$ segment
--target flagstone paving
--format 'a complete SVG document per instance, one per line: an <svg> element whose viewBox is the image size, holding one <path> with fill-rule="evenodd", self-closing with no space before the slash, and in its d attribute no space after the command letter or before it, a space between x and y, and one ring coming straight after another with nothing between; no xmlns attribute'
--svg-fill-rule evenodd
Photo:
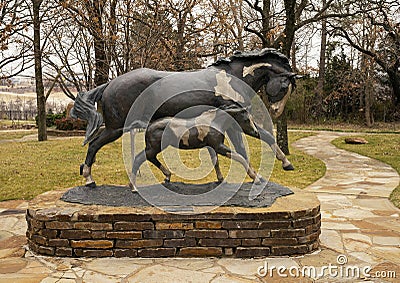
<svg viewBox="0 0 400 283"><path fill-rule="evenodd" d="M301 139L292 145L322 160L326 166L325 176L309 186L305 190L315 192L321 203L322 225L322 231L320 239L322 245L335 251L349 255L372 265L377 265L383 262L389 262L398 266L400 262L400 210L393 205L388 199L391 192L399 183L400 179L398 174L392 167L379 161L354 153L339 149L332 145L330 141L349 133L321 132L316 135ZM398 279L400 283L400 273Z"/></svg>
<svg viewBox="0 0 400 283"><path fill-rule="evenodd" d="M399 183L399 176L391 167L378 161L339 149L330 144L331 140L345 134L330 132L318 132L316 136L308 137L297 141L294 146L324 161L327 168L325 176L305 189L316 193L321 203L322 224L321 249L317 252L306 256L251 259L246 260L225 258L185 259L151 259L115 258L64 258L37 256L26 250L25 230L26 226L24 211L28 204L24 201L12 201L0 202L0 282L147 282L292 282L400 282L400 210L393 206L387 199L390 193ZM346 267L360 269L371 267L370 275L385 275L386 278L367 278L362 273L358 276L345 276ZM313 271L312 266L317 273L310 276L301 276L301 269ZM337 271L337 276L330 276L328 269L329 265L333 266L333 275ZM265 270L274 267L271 277L271 270L265 275ZM287 269L277 269L281 265ZM296 277L296 269L300 271Z"/></svg>

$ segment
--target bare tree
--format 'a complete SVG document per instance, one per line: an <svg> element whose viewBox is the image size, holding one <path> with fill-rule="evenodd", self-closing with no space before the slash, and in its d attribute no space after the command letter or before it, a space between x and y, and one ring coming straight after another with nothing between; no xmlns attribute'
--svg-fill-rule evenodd
<svg viewBox="0 0 400 283"><path fill-rule="evenodd" d="M357 11L359 16L345 21L337 22L332 24L337 36L344 37L353 48L369 56L381 67L383 71L387 73L392 88L394 105L400 105L400 24L398 16L400 11L400 5L398 1L389 0L385 1L363 0L356 3L352 8ZM378 45L363 46L363 40L362 33L359 32L362 25L360 18L366 18L371 26L375 26L379 31L378 35L380 36Z"/></svg>
<svg viewBox="0 0 400 283"><path fill-rule="evenodd" d="M326 58L327 36L327 21L325 18L321 20L321 34L320 51L319 64L318 83L316 88L316 92L318 99L319 106L322 106L323 95L323 91L325 78ZM326 4L326 0L322 0L322 5L325 6Z"/></svg>
<svg viewBox="0 0 400 283"><path fill-rule="evenodd" d="M115 72L117 76L135 68L144 67L163 69L173 69L174 64L173 59L174 49L172 45L173 37L172 23L164 2L154 1L139 1L132 3L128 0L121 2L118 10L117 33L117 40L116 47L112 54Z"/></svg>
<svg viewBox="0 0 400 283"><path fill-rule="evenodd" d="M41 18L40 9L42 4L42 0L32 0L32 5L33 27L34 31L33 38L34 51L35 71L36 92L37 98L38 122L38 140L43 141L47 140L46 117L46 100L44 92L43 76L42 71L42 66L41 31Z"/></svg>
<svg viewBox="0 0 400 283"><path fill-rule="evenodd" d="M107 82L109 78L110 68L110 61L111 59L109 55L110 45L114 45L115 39L116 10L117 0L112 0L108 1L104 0L73 0L71 1L61 1L62 5L69 13L69 14L75 23L86 29L92 37L93 41L95 64L94 82L96 86L100 85Z"/></svg>
<svg viewBox="0 0 400 283"><path fill-rule="evenodd" d="M52 1L34 0L26 0L27 5L31 6L30 14L32 23L30 26L33 30L33 35L31 34L29 29L20 35L32 42L33 48L34 66L37 102L38 122L38 140L43 141L47 140L46 117L46 102L54 86L55 81L51 84L46 96L45 90L43 73L44 67L44 58L49 55L47 52L48 43L51 39L51 35L58 24L57 20L46 29L41 28L57 18L53 14L54 4Z"/></svg>
<svg viewBox="0 0 400 283"><path fill-rule="evenodd" d="M32 46L32 41L28 38L22 35L27 28L31 23L31 19L29 13L29 7L25 0L0 0L0 79L7 79L20 74L26 70L33 66L33 58L31 50Z"/></svg>
<svg viewBox="0 0 400 283"><path fill-rule="evenodd" d="M171 24L171 34L164 34L169 37L163 40L168 43L174 64L173 69L179 71L201 67L200 57L202 57L209 53L206 47L204 40L211 29L215 27L214 22L215 18L214 11L207 12L211 10L206 6L207 2L202 2L201 0L179 1L166 0L158 2L154 2L152 8L153 10L158 9L157 12L166 15L167 22Z"/></svg>
<svg viewBox="0 0 400 283"><path fill-rule="evenodd" d="M71 91L75 90L80 91L88 90L94 87L94 58L92 57L93 51L93 42L89 33L79 25L74 24L68 17L64 17L64 21L58 25L55 29L49 41L51 46L52 53L48 54L43 59L48 69L46 76L57 82L66 95L74 100L74 96ZM65 11L58 11L62 16Z"/></svg>

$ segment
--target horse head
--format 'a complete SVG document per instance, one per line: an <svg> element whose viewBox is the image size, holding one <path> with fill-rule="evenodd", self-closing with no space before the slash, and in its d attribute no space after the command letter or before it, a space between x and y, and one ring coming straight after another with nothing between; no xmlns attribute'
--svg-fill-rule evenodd
<svg viewBox="0 0 400 283"><path fill-rule="evenodd" d="M266 91L270 104L271 114L275 117L279 117L282 113L289 97L296 87L296 80L302 77L295 73L289 72L284 72L275 76L271 76L266 86Z"/></svg>
<svg viewBox="0 0 400 283"><path fill-rule="evenodd" d="M234 105L233 105L226 107L222 109L231 116L238 124L244 132L250 134L254 136L258 136L258 130L253 117L250 113L250 107L242 107Z"/></svg>
<svg viewBox="0 0 400 283"><path fill-rule="evenodd" d="M213 64L216 68L224 69L228 72L244 81L253 88L256 92L260 90L263 85L267 86L265 87L267 98L271 105L271 114L276 117L279 117L282 113L289 96L294 90L296 86L296 79L301 78L297 74L293 73L288 58L281 53L274 49L266 48L265 49L245 52L236 51L231 57L220 59Z"/></svg>

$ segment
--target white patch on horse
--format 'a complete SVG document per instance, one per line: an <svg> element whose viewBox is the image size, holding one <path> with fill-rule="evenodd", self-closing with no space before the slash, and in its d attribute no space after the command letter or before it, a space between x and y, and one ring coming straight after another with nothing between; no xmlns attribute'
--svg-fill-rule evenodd
<svg viewBox="0 0 400 283"><path fill-rule="evenodd" d="M256 133L258 133L258 130L255 124L254 118L253 117L250 113L249 115L249 119L251 124L251 126Z"/></svg>
<svg viewBox="0 0 400 283"><path fill-rule="evenodd" d="M85 164L84 163L82 174L84 178L85 176L86 182L86 184L90 184L94 182L94 181L91 175L91 167L90 167Z"/></svg>
<svg viewBox="0 0 400 283"><path fill-rule="evenodd" d="M229 76L227 76L226 72L223 70L216 75L217 83L216 87L214 88L215 90L215 94L216 96L220 96L225 100L231 100L244 103L244 98L239 93L235 91L229 83L230 82L232 78Z"/></svg>
<svg viewBox="0 0 400 283"><path fill-rule="evenodd" d="M200 141L204 141L204 139L208 134L210 130L212 121L215 119L216 115L216 110L211 110L203 113L199 116L195 118L195 126L198 132L198 138Z"/></svg>
<svg viewBox="0 0 400 283"><path fill-rule="evenodd" d="M189 130L186 126L186 121L182 119L177 118L173 118L168 124L169 129L173 132L177 139L178 138L180 142L181 140L184 145L189 146ZM178 147L179 143L179 141L177 145Z"/></svg>
<svg viewBox="0 0 400 283"><path fill-rule="evenodd" d="M283 99L275 103L271 104L272 113L274 117L279 117L282 113L284 109L286 103L292 91L292 84L290 84L288 88L288 90L286 94Z"/></svg>
<svg viewBox="0 0 400 283"><path fill-rule="evenodd" d="M272 65L268 63L257 63L259 64L255 64L248 67L245 66L243 69L243 78L247 76L247 75L251 75L254 76L254 71L259 68L264 67L271 67Z"/></svg>

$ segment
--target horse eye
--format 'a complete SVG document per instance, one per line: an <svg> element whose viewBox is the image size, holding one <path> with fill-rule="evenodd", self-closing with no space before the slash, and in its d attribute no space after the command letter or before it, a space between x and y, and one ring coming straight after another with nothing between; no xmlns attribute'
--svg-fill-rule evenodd
<svg viewBox="0 0 400 283"><path fill-rule="evenodd" d="M282 78L281 81L282 86L288 86L290 83L288 79L289 78Z"/></svg>

